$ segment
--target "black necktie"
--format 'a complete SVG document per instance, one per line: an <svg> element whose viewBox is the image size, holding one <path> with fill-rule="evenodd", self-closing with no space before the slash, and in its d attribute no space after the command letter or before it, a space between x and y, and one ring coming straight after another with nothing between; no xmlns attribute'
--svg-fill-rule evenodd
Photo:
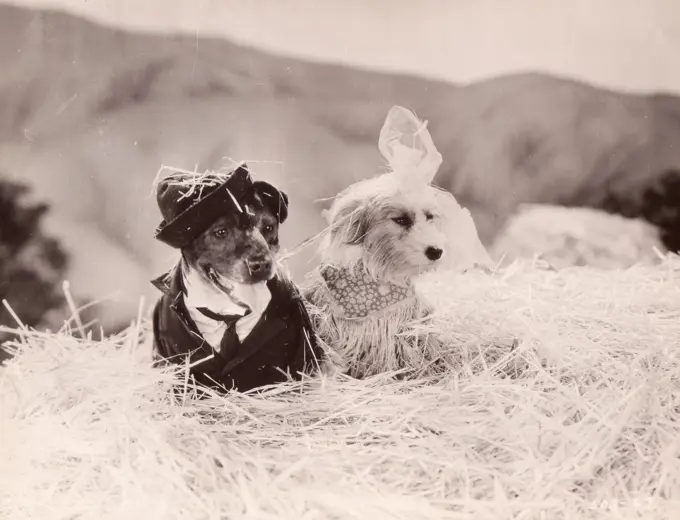
<svg viewBox="0 0 680 520"><path fill-rule="evenodd" d="M248 315L251 312L249 308L244 316L232 314L226 315L216 313L204 307L201 307L196 309L207 317L216 321L220 321L225 323L227 328L220 342L220 355L226 360L230 360L235 356L240 345L240 341L236 332L236 322L243 317Z"/></svg>

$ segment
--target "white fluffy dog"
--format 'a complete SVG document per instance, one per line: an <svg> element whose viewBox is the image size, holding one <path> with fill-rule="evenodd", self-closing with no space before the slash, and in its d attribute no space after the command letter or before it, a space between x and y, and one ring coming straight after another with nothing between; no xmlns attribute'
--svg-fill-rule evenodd
<svg viewBox="0 0 680 520"><path fill-rule="evenodd" d="M465 264L471 254L484 264L488 258L478 238L470 214L460 208L451 194L432 186L430 182L441 161L425 127L406 109L395 107L389 113L380 137L380 149L390 163L391 171L381 176L356 183L338 195L327 214L329 226L320 249L321 265L310 277L305 291L318 336L330 347L332 363L355 377L364 377L381 372L405 369L418 372L436 363L441 353L440 343L434 335L420 332L417 325L431 311L413 286L419 275L437 268ZM459 247L472 242L473 247Z"/></svg>

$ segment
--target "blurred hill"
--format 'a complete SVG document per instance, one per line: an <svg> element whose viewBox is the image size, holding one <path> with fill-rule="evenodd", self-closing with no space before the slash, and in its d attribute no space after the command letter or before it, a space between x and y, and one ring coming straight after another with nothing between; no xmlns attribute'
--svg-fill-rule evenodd
<svg viewBox="0 0 680 520"><path fill-rule="evenodd" d="M227 157L250 160L255 174L279 185L290 194L291 218L282 231L282 245L290 249L323 227L322 203L355 180L375 174L382 166L376 145L379 131L389 106L400 103L430 122L429 129L445 160L436 182L451 190L473 213L484 241L489 245L518 204L526 202L605 207L631 215L644 213L645 195L656 180L680 170L680 102L672 95L643 96L612 92L566 79L537 74L513 75L462 87L400 75L377 73L274 56L218 39L138 34L107 28L59 12L30 10L0 5L0 171L31 185L37 198L51 204L44 225L60 241L70 256L68 276L74 292L82 298L101 298L118 291L119 303L100 308L105 325L116 326L136 315L138 295L157 296L148 280L170 266L176 254L151 238L159 219L150 184L161 164L200 170L219 167ZM291 259L290 268L297 279L313 265L312 249Z"/></svg>

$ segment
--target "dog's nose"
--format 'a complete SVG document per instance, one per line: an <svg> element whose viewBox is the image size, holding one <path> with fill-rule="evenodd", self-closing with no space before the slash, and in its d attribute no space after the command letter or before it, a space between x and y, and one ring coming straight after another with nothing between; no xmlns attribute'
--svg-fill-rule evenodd
<svg viewBox="0 0 680 520"><path fill-rule="evenodd" d="M425 254L428 259L432 261L435 261L441 258L443 253L443 250L439 248L433 247L427 247L425 251Z"/></svg>
<svg viewBox="0 0 680 520"><path fill-rule="evenodd" d="M249 269L251 273L258 273L266 271L270 269L272 264L271 259L263 256L261 257L256 257L248 260L247 263Z"/></svg>

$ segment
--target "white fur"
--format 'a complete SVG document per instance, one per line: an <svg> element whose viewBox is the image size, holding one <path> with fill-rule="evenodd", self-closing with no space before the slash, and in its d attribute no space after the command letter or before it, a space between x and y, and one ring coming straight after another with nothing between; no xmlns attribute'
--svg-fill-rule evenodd
<svg viewBox="0 0 680 520"><path fill-rule="evenodd" d="M492 262L486 250L479 239L475 224L468 210L461 207L451 193L428 184L408 183L398 183L391 172L376 177L355 183L337 196L331 208L323 213L330 228L342 225L340 216L345 209L354 205L364 207L371 201L384 205L397 202L416 212L428 209L432 211L435 217L431 223L418 220L407 242L402 243L404 248L413 248L416 253L414 259L415 263L419 262L425 271L431 268L464 270L477 265L492 267ZM370 261L370 256L359 246L343 245L343 237L333 240L330 232L327 232L321 245L320 254L323 263L333 263L337 265L349 266L363 259ZM433 265L422 259L420 252L427 244L445 250L442 258Z"/></svg>
<svg viewBox="0 0 680 520"><path fill-rule="evenodd" d="M441 191L429 185L405 185L394 182L394 177L389 174L357 183L338 195L327 214L329 229L320 248L321 264L342 267L352 267L361 263L375 280L410 286L421 274L432 270L445 261L449 251L446 220L451 217L450 208L443 204ZM391 370L423 368L438 359L440 345L436 337L413 334L413 324L427 315L429 310L416 293L414 299L392 309L386 309L382 315L358 320L348 320L331 314L331 294L317 271L311 277L309 287L305 292L312 305L311 311L318 335L342 361L351 375L364 376ZM395 206L417 215L413 225L407 232L394 222L386 211ZM367 218L361 214L369 209L364 215L375 215L375 221L368 217L365 239L355 244L348 244L352 238L352 219ZM429 246L444 250L442 258L436 261L429 260L424 253ZM432 213L434 218L428 221L425 212Z"/></svg>
<svg viewBox="0 0 680 520"><path fill-rule="evenodd" d="M380 134L379 148L389 167L388 173L355 183L337 196L326 216L329 223L329 229L321 246L321 269L312 275L310 287L305 291L313 306L312 315L316 322L317 333L346 363L351 374L360 376L405 368L413 370L435 364L441 355L441 344L437 338L416 333L414 325L431 311L415 290L415 295L394 307L387 307L378 313L360 320L350 320L332 314L334 295L325 284L321 272L325 265L351 269L360 264L375 281L405 286L412 285L421 274L437 269L464 269L475 264L490 265L490 260L479 240L475 226L469 213L458 205L453 195L430 185L442 161L426 127L412 112L395 105L389 112ZM430 247L444 251L440 258L428 258L427 252ZM400 215L408 217L409 225L399 224ZM357 293L350 301L364 302Z"/></svg>
<svg viewBox="0 0 680 520"><path fill-rule="evenodd" d="M209 318L196 309L203 307L219 314L230 314L245 315L247 309L235 301L243 302L251 309L251 313L236 321L236 332L240 341L244 340L251 332L268 306L271 299L271 294L265 282L254 284L236 284L230 281L230 286L234 287L232 296L226 294L204 278L194 269L184 265L183 272L184 285L187 291L185 302L188 312L206 341L219 353L220 343L226 329L225 323Z"/></svg>
<svg viewBox="0 0 680 520"><path fill-rule="evenodd" d="M409 283L418 274L450 262L449 220L452 219L450 201L445 200L448 193L426 184L403 184L396 182L392 173L356 183L337 196L326 216L330 224L329 228L337 233L327 232L321 245L320 253L322 264L331 264L346 267L362 262L374 277L402 285ZM391 206L397 206L414 213L416 217L413 227L401 239L391 236L399 233L400 229L386 218L384 222L372 221L371 226L385 226L385 240L392 240L392 258L377 257L364 243L348 244L351 238L345 232L346 225L354 219L361 218L361 212L370 206L377 212ZM425 251L429 246L444 250L442 258L434 262L425 257ZM357 211L345 216L347 209L357 206ZM426 220L425 211L435 216L431 221Z"/></svg>

